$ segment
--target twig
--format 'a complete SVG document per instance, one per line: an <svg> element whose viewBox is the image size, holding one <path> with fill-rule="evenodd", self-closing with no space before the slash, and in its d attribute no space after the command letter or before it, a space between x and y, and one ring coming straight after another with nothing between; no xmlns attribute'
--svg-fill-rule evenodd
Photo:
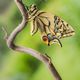
<svg viewBox="0 0 80 80"><path fill-rule="evenodd" d="M8 37L8 34L6 28L4 27L2 27L2 29L5 35L4 36L5 41Z"/></svg>
<svg viewBox="0 0 80 80"><path fill-rule="evenodd" d="M21 46L16 45L14 42L14 41L16 37L25 27L26 24L27 26L28 18L28 13L25 8L23 3L22 0L14 0L20 11L22 15L22 19L23 17L21 24L18 25L9 36L7 35L6 35L7 39L6 37L6 42L9 48L13 49L13 50L21 52L25 52L27 54L31 55L41 61L46 64L46 65L52 73L52 74L55 78L55 80L62 80L59 74L52 63L50 57L46 55L40 53L30 48L26 48ZM5 33L7 34L5 30L6 29L3 29Z"/></svg>

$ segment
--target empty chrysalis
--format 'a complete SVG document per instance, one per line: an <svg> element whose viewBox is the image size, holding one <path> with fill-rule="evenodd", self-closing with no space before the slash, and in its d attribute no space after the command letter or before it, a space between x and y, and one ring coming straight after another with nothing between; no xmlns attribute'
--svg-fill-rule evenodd
<svg viewBox="0 0 80 80"><path fill-rule="evenodd" d="M63 38L71 36L75 34L74 29L67 23L59 17L55 15L53 15L49 13L38 10L39 9L35 6L37 5L32 4L29 9L28 12L28 16L29 22L30 20L32 24L31 29L31 34L33 35L39 30L41 34L42 39L48 46L52 44L57 43L62 47L62 43L61 43L60 39Z"/></svg>

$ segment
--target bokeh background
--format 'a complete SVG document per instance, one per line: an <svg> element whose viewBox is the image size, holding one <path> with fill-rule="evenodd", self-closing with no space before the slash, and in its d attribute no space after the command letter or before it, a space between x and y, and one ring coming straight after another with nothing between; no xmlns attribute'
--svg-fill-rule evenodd
<svg viewBox="0 0 80 80"><path fill-rule="evenodd" d="M80 0L23 0L24 4L29 6L30 5L34 3L38 6L39 9L44 11L49 12L53 14L55 14L59 16L66 21L73 27L75 31L75 35L74 36L62 39L61 41L63 45L62 49L59 45L55 44L54 44L49 47L41 41L40 34L38 33L33 36L30 35L30 23L28 23L28 24L24 30L18 35L15 41L16 44L25 46L26 47L32 48L36 50L41 52L42 53L46 53L52 58L52 62L53 62L56 68L61 76L63 80L80 80ZM9 34L10 34L15 27L20 23L22 18L20 12L17 7L14 1L15 0L0 0L0 80L53 80L53 78L50 72L46 66L41 62L33 57L29 55L23 54L25 53L16 52L8 48L6 44L4 39L3 38L4 34L1 28L3 26L5 26L6 27Z"/></svg>

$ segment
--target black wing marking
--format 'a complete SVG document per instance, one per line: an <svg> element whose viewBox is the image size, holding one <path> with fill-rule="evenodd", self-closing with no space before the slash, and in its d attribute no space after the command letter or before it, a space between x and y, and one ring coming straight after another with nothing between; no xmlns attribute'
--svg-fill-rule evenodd
<svg viewBox="0 0 80 80"><path fill-rule="evenodd" d="M60 38L68 37L73 35L74 33L74 32L73 28L64 21L59 18L58 16L54 16L54 31L56 36Z"/></svg>

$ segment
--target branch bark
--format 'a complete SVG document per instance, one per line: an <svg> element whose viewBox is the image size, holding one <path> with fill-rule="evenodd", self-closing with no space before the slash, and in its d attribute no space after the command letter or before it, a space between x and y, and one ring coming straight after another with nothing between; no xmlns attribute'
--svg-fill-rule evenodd
<svg viewBox="0 0 80 80"><path fill-rule="evenodd" d="M23 18L21 23L17 26L9 36L8 37L6 33L5 39L6 37L6 42L9 48L10 48L16 51L23 52L27 54L31 55L41 61L46 64L47 68L48 67L55 79L56 80L62 80L59 74L55 68L52 62L51 61L50 57L47 55L41 54L41 53L34 50L30 48L26 48L22 46L19 46L14 43L14 41L16 37L25 27L26 24L27 26L28 20L28 13L25 8L23 3L22 0L14 0L22 15L22 19ZM5 31L4 31L5 33L7 32Z"/></svg>

